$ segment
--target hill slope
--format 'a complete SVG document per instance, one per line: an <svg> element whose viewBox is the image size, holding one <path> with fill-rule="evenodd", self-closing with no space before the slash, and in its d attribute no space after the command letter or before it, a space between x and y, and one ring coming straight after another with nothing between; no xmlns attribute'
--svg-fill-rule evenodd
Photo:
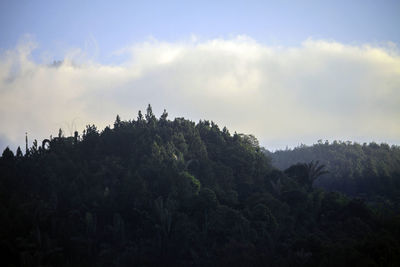
<svg viewBox="0 0 400 267"><path fill-rule="evenodd" d="M326 166L326 169L329 173L321 177L315 181L314 185L325 189L329 191L338 191L350 195L372 200L381 197L388 198L394 201L399 201L400 191L400 147L374 143L359 145L361 144L346 142L335 142L331 144L321 142L312 146L301 146L291 150L286 150L278 151L266 154L272 158L272 164L280 169L285 169L294 164L301 162L319 161Z"/></svg>
<svg viewBox="0 0 400 267"><path fill-rule="evenodd" d="M82 136L66 137L62 136L43 142L43 147L34 144L24 156L20 151L15 155L7 148L0 159L0 244L4 266L249 266L298 266L395 265L399 263L399 218L372 210L360 200L353 200L336 193L328 193L312 188L306 166L296 164L284 172L274 168L259 147L256 139L252 136L233 134L211 122L201 121L197 124L182 118L168 120L166 111L159 120L153 115L150 105L144 117L140 111L137 120L121 121L118 116L112 129L107 127L101 133L93 125L87 127Z"/></svg>

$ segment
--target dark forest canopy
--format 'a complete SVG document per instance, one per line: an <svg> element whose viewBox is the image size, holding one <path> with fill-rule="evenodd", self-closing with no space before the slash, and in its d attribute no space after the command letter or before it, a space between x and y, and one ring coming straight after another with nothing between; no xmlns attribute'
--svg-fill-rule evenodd
<svg viewBox="0 0 400 267"><path fill-rule="evenodd" d="M284 170L294 164L317 161L326 166L327 174L322 176L314 182L314 186L321 187L329 191L338 191L351 196L355 196L365 198L370 200L383 197L387 199L389 198L393 200L400 196L400 147L394 145L370 143L359 144L357 143L335 141L329 145L328 141L324 143L320 141L312 146L302 146L289 150L283 150L272 153L266 152L267 155L272 158L272 164L280 169Z"/></svg>
<svg viewBox="0 0 400 267"><path fill-rule="evenodd" d="M149 106L144 116L140 111L136 120L124 121L117 116L113 126L100 131L93 125L88 125L81 136L64 137L60 131L59 137L44 141L42 145L36 143L23 154L19 148L16 155L9 149L4 150L0 162L0 241L3 266L350 266L398 266L400 262L400 220L394 205L382 209L370 205L362 199L348 197L338 192L331 192L313 187L313 182L322 178L327 169L323 164L307 159L304 163L288 166L282 171L272 166L270 158L265 155L254 136L232 133L225 128L221 129L213 122L201 121L197 124L183 118L168 119L167 111L157 119ZM391 179L399 179L390 173Z"/></svg>

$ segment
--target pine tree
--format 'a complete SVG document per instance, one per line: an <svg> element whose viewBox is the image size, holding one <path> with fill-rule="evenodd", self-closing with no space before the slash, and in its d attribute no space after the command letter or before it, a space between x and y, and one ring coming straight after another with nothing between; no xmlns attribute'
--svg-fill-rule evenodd
<svg viewBox="0 0 400 267"><path fill-rule="evenodd" d="M114 123L114 129L116 129L120 127L121 125L121 120L119 115L117 115Z"/></svg>
<svg viewBox="0 0 400 267"><path fill-rule="evenodd" d="M168 114L166 110L164 109L163 113L160 118L160 120L165 122L167 120Z"/></svg>
<svg viewBox="0 0 400 267"><path fill-rule="evenodd" d="M16 157L20 158L21 157L23 156L20 146L18 146L16 153Z"/></svg>
<svg viewBox="0 0 400 267"><path fill-rule="evenodd" d="M8 148L10 147L6 147L2 154L2 158L6 160L10 160L14 159L14 156L13 152Z"/></svg>
<svg viewBox="0 0 400 267"><path fill-rule="evenodd" d="M143 117L141 110L139 110L138 113L137 121L139 124L142 123L144 118Z"/></svg>

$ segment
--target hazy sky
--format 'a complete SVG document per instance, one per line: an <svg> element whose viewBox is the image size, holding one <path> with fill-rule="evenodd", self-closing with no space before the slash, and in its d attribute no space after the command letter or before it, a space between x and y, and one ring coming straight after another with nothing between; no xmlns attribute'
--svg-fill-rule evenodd
<svg viewBox="0 0 400 267"><path fill-rule="evenodd" d="M234 131L253 134L269 149L284 148L302 143L311 144L319 139L387 142L400 145L400 1L181 1L76 1L1 1L0 3L0 147L23 145L25 132L29 133L29 138L41 140L51 134L55 135L60 127L68 134L75 129L82 131L85 124L94 123L100 128L113 123L117 113L124 119L136 118L138 109L144 110L149 102L158 116L165 107L172 118L179 115L192 120L209 119ZM63 63L56 66L50 64L55 60Z"/></svg>

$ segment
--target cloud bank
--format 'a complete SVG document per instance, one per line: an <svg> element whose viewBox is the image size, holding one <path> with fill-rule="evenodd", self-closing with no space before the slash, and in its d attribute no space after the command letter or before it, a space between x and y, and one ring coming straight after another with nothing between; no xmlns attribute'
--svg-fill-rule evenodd
<svg viewBox="0 0 400 267"><path fill-rule="evenodd" d="M376 46L366 45L347 45L332 41L306 39L300 46L290 47L271 46L260 43L246 36L239 36L231 39L218 39L202 41L164 42L153 40L132 45L114 53L126 59L121 64L103 64L91 59L79 49L69 52L62 61L55 64L36 63L31 57L36 45L29 41L22 42L12 50L3 52L0 56L0 144L4 149L6 140L12 147L23 144L26 131L33 140L47 138L50 133L56 134L61 127L67 135L76 129L82 131L85 124L94 123L100 128L113 123L117 113L124 119L136 118L138 109L144 109L150 102L156 114L160 114L165 107L172 117L183 116L194 121L209 119L233 131L253 134L268 148L282 148L299 144L315 142L319 139L387 142L400 144L400 54L395 45Z"/></svg>

